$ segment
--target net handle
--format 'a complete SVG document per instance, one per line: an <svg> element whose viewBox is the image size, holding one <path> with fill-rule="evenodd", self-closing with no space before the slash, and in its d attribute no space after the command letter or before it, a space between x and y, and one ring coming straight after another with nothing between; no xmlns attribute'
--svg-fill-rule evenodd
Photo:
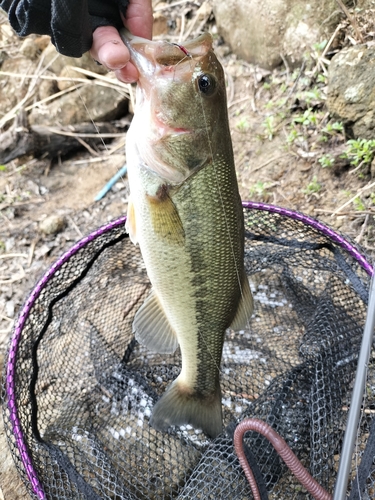
<svg viewBox="0 0 375 500"><path fill-rule="evenodd" d="M341 500L346 497L346 493L350 471L352 458L360 415L367 377L368 365L371 349L375 324L375 280L373 275L371 280L367 313L363 336L358 361L356 374L346 428L340 459L338 473L336 481L333 500Z"/></svg>

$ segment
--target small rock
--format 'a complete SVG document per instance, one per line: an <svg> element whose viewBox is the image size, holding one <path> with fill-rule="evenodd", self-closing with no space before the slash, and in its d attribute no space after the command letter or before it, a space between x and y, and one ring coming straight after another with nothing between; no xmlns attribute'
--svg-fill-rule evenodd
<svg viewBox="0 0 375 500"><path fill-rule="evenodd" d="M208 3L207 1L200 6L196 14L199 22L203 21L204 19L208 19L212 12L212 6L209 1Z"/></svg>
<svg viewBox="0 0 375 500"><path fill-rule="evenodd" d="M35 39L31 38L26 38L23 42L20 48L20 53L24 55L26 57L30 59L35 59L39 53L39 50L38 45L35 44Z"/></svg>
<svg viewBox="0 0 375 500"><path fill-rule="evenodd" d="M9 237L5 242L5 250L6 252L10 252L15 246L15 238L13 237Z"/></svg>
<svg viewBox="0 0 375 500"><path fill-rule="evenodd" d="M10 300L6 303L5 308L6 315L8 318L12 318L14 317L15 309L15 305L13 300Z"/></svg>
<svg viewBox="0 0 375 500"><path fill-rule="evenodd" d="M38 91L39 99L43 100L53 95L57 92L57 88L56 81L52 80L41 80L41 81L38 87Z"/></svg>
<svg viewBox="0 0 375 500"><path fill-rule="evenodd" d="M46 49L50 42L50 36L46 35L42 35L35 38L34 43L37 47L39 51L42 51Z"/></svg>
<svg viewBox="0 0 375 500"><path fill-rule="evenodd" d="M66 224L64 217L56 215L51 215L39 223L39 227L41 231L45 234L49 235L52 234L56 234L62 231L64 228Z"/></svg>
<svg viewBox="0 0 375 500"><path fill-rule="evenodd" d="M1 91L0 106L0 116L9 112L25 95L30 84L29 78L16 78L13 76L5 76L0 76L1 88L6 88L6 92ZM36 69L36 61L22 55L19 56L8 58L3 61L1 68L2 72L16 73L20 75L27 75L34 74ZM2 28L5 26L3 23Z"/></svg>
<svg viewBox="0 0 375 500"><path fill-rule="evenodd" d="M168 20L166 16L161 12L157 12L154 14L153 29L153 34L154 38L155 36L164 35L168 33Z"/></svg>
<svg viewBox="0 0 375 500"><path fill-rule="evenodd" d="M44 60L44 64L48 65L48 69L57 75L59 75L64 67L68 65L73 66L80 67L98 74L107 74L108 70L103 66L96 63L91 56L89 52L85 53L81 58L72 58L62 55L58 53L53 45L49 44L43 52Z"/></svg>
<svg viewBox="0 0 375 500"><path fill-rule="evenodd" d="M39 196L40 192L39 187L35 182L30 179L28 181L27 179L26 185L27 189L32 193L37 196Z"/></svg>
<svg viewBox="0 0 375 500"><path fill-rule="evenodd" d="M328 79L327 105L329 112L344 123L347 128L347 132L357 138L373 139L375 131L375 85L373 67L373 63L375 56L375 47L368 48L363 45L358 45L343 50L333 57L329 66Z"/></svg>
<svg viewBox="0 0 375 500"><path fill-rule="evenodd" d="M90 121L97 122L114 120L122 117L127 113L128 105L128 100L116 90L89 83L78 90L73 91L56 99L52 102L33 109L29 116L29 125L59 126L70 125Z"/></svg>
<svg viewBox="0 0 375 500"><path fill-rule="evenodd" d="M218 32L230 46L235 54L249 62L257 64L268 69L272 69L282 63L281 53L291 66L298 66L304 58L305 51L310 49L311 45L324 36L327 40L336 27L340 11L335 0L317 0L313 1L299 0L233 0L229 2L224 2L220 0L212 0L212 4ZM209 8L209 3L205 2L200 9Z"/></svg>
<svg viewBox="0 0 375 500"><path fill-rule="evenodd" d="M75 70L73 66L69 65L68 65L64 67L59 75L60 78L63 78L63 80L57 80L57 85L59 89L60 90L64 90L68 88L73 86L75 83L74 79L86 79L85 75Z"/></svg>
<svg viewBox="0 0 375 500"><path fill-rule="evenodd" d="M52 247L45 244L40 247L36 248L35 252L35 256L37 260L42 258L46 256L51 250Z"/></svg>

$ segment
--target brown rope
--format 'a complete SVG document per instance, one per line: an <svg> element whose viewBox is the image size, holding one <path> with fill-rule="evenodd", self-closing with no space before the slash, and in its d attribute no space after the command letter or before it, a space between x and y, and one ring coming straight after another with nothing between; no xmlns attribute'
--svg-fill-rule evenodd
<svg viewBox="0 0 375 500"><path fill-rule="evenodd" d="M243 447L243 437L246 431L255 431L267 438L292 472L311 495L317 500L332 500L332 495L327 492L310 474L287 444L284 439L265 422L261 420L253 418L249 418L242 421L236 428L234 434L234 446L241 465L248 481L254 498L254 500L261 500L261 498L255 478L247 461Z"/></svg>

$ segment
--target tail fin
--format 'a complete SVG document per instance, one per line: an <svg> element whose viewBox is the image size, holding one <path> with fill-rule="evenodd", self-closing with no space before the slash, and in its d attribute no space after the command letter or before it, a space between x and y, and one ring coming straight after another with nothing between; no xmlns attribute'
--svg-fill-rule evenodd
<svg viewBox="0 0 375 500"><path fill-rule="evenodd" d="M189 391L182 387L177 378L170 386L154 407L150 423L156 430L165 431L171 425L179 425L190 424L196 428L202 429L209 437L213 438L222 432L222 417L221 394L220 385L218 384L217 389L211 395L203 396Z"/></svg>

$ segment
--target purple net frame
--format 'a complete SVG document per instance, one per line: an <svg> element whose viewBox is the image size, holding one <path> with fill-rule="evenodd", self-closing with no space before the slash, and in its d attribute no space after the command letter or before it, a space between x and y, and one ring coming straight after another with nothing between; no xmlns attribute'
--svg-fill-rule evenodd
<svg viewBox="0 0 375 500"><path fill-rule="evenodd" d="M33 492L39 500L46 500L46 496L32 463L21 427L16 399L15 381L16 359L23 328L28 317L30 311L41 292L53 275L76 253L96 238L115 228L125 224L126 216L124 216L100 228L81 240L76 244L59 259L57 260L37 284L24 305L17 321L11 341L6 369L5 387L9 416L16 445L25 471ZM295 211L267 204L248 201L244 201L243 207L250 210L256 210L279 214L281 216L291 218L315 229L327 237L349 253L367 273L371 277L374 271L373 267L359 251L343 237L325 225L313 218Z"/></svg>

